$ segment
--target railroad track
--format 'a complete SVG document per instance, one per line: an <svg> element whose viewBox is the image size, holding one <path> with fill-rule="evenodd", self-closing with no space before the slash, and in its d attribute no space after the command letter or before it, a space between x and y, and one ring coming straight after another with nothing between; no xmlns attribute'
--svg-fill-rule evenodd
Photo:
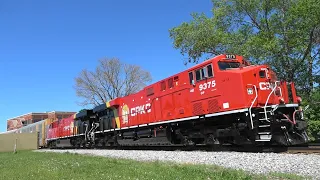
<svg viewBox="0 0 320 180"><path fill-rule="evenodd" d="M320 154L320 147L319 145L313 146L315 145L308 145L310 146L300 147L288 147L288 150L284 153L297 154Z"/></svg>
<svg viewBox="0 0 320 180"><path fill-rule="evenodd" d="M260 147L247 145L249 146L220 145L212 145L208 146L204 145L192 146L184 146L178 145L172 146L129 146L109 147L105 147L83 148L85 147L79 148L74 148L70 146L63 146L55 148L56 149L101 149L124 150L134 150L155 151L153 150L162 151L200 151L215 152L213 151L220 152L248 152L257 153L261 152L268 153L268 152L272 153L301 154L320 154L320 143L316 143L318 144L310 144L306 146L293 146L289 147L279 146L262 146Z"/></svg>
<svg viewBox="0 0 320 180"><path fill-rule="evenodd" d="M269 147L260 147L247 145L247 146L222 145L214 145L206 146L208 145L187 146L176 145L172 146L173 145L169 146L130 146L108 147L102 147L86 148L84 147L76 148L69 146L64 146L53 148L54 149L94 149L125 150L134 150L155 151L196 151L217 152L251 152L255 153L260 152L286 152L288 148L288 147L271 146Z"/></svg>

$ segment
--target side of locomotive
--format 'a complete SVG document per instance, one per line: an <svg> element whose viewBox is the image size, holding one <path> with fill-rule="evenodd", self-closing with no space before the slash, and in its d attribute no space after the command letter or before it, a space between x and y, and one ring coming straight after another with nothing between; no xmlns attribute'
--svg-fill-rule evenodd
<svg viewBox="0 0 320 180"><path fill-rule="evenodd" d="M56 147L58 146L56 145L63 144L68 146L72 143L70 141L75 137L76 133L76 129L74 126L74 115L69 116L69 117L61 119L55 121L50 124L47 132L47 136L46 143L47 141L47 146L51 148Z"/></svg>
<svg viewBox="0 0 320 180"><path fill-rule="evenodd" d="M127 145L142 146L169 145L178 144L182 145L211 144L262 144L289 145L306 143L308 138L305 132L307 123L303 119L303 114L299 107L299 99L296 95L294 84L277 80L271 69L265 65L250 65L242 56L222 54L199 64L189 69L148 86L136 93L131 95L114 99L90 110L86 110L75 115L74 120L75 127L78 131L70 137L73 146L90 146Z"/></svg>

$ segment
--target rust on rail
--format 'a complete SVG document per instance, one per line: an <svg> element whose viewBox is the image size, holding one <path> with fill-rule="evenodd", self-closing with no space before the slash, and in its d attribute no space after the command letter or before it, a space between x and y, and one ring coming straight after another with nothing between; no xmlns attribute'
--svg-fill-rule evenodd
<svg viewBox="0 0 320 180"><path fill-rule="evenodd" d="M320 146L316 145L318 146L313 146L297 147L288 147L287 151L283 153L295 154L299 154L297 153L304 154L320 154Z"/></svg>

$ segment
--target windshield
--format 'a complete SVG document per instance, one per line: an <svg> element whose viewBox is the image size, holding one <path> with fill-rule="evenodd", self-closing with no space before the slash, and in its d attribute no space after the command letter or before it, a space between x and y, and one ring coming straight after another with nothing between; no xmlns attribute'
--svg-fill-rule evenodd
<svg viewBox="0 0 320 180"><path fill-rule="evenodd" d="M240 67L240 63L238 62L229 62L219 61L218 64L220 70L226 70L228 68L238 68Z"/></svg>

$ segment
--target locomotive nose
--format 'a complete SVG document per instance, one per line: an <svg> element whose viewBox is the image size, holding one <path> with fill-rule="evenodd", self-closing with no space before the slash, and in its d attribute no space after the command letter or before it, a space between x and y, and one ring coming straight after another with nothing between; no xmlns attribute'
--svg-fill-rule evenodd
<svg viewBox="0 0 320 180"><path fill-rule="evenodd" d="M253 70L253 74L255 75L254 81L256 81L257 93L257 101L261 106L265 106L269 104L281 104L285 103L285 99L283 96L283 91L281 87L281 83L278 81L276 76L274 72L266 65L260 65L262 66L258 66ZM247 89L249 95L255 94L254 89Z"/></svg>

